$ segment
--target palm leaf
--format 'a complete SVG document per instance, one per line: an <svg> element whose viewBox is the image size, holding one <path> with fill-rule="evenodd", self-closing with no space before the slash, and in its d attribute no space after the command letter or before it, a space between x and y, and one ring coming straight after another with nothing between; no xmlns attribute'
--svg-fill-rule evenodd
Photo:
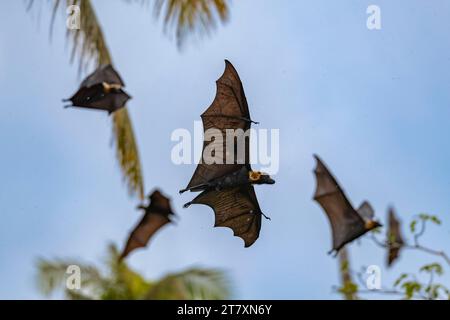
<svg viewBox="0 0 450 320"><path fill-rule="evenodd" d="M220 22L224 23L228 21L229 15L228 0L154 0L154 14L157 19L162 16L165 32L168 34L174 34L178 46L181 47L190 34L199 36L210 35ZM150 0L134 0L134 2L146 3Z"/></svg>
<svg viewBox="0 0 450 320"><path fill-rule="evenodd" d="M105 37L90 0L66 0L66 6L75 5L79 6L81 14L81 24L79 30L67 30L67 37L72 44L71 63L78 57L79 67L80 72L86 70L92 63L96 66L112 63L111 55L106 42ZM138 195L141 200L144 196L144 185L139 154L132 124L127 109L124 108L119 111L114 113L112 117L113 123L113 139L116 150L116 154L123 176L128 188L130 195ZM53 0L52 13L51 30L53 29L54 19L59 8L65 9L61 0ZM30 0L29 7L33 5L34 0Z"/></svg>
<svg viewBox="0 0 450 320"><path fill-rule="evenodd" d="M53 261L43 259L39 259L37 263L37 268L38 272L37 277L37 286L40 292L46 296L48 296L57 291L62 289L68 299L97 299L102 289L108 281L102 277L100 273L95 267L78 262L80 261L62 260L58 259ZM65 287L65 281L67 276L66 272L69 266L73 265L79 266L81 270L81 291L70 290Z"/></svg>
<svg viewBox="0 0 450 320"><path fill-rule="evenodd" d="M146 298L151 300L158 299L199 300L199 299L216 300L220 300L229 298L230 294L229 282L226 275L223 271L217 270L197 269L193 268L180 273L170 274L165 277L161 280L153 285Z"/></svg>

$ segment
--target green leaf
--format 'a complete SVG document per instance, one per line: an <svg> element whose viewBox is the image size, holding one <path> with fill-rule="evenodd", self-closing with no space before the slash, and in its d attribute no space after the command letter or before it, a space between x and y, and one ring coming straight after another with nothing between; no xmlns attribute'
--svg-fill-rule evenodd
<svg viewBox="0 0 450 320"><path fill-rule="evenodd" d="M170 274L165 277L153 286L146 296L148 300L158 299L197 300L202 299L213 300L228 299L230 294L229 281L224 272L219 270L209 270L193 268L180 273Z"/></svg>
<svg viewBox="0 0 450 320"><path fill-rule="evenodd" d="M398 277L394 283L394 285L392 286L396 287L404 280L408 277L408 274L404 273L402 274Z"/></svg>
<svg viewBox="0 0 450 320"><path fill-rule="evenodd" d="M417 224L418 223L417 220L412 220L414 221L411 221L410 225L410 229L411 233L415 233Z"/></svg>
<svg viewBox="0 0 450 320"><path fill-rule="evenodd" d="M227 21L229 17L228 0L155 0L154 4L155 14L156 17L162 16L165 30L174 32L179 48L189 34L196 34L200 36L205 34L208 35L216 28L218 20L223 23Z"/></svg>
<svg viewBox="0 0 450 320"><path fill-rule="evenodd" d="M402 287L405 291L405 298L407 299L411 299L413 298L415 293L419 293L422 287L420 283L413 281L407 281L409 282L404 282L402 285Z"/></svg>
<svg viewBox="0 0 450 320"><path fill-rule="evenodd" d="M438 275L442 275L443 273L443 268L441 264L437 263L433 263L431 264L425 265L420 268L420 272L433 273L437 274Z"/></svg>

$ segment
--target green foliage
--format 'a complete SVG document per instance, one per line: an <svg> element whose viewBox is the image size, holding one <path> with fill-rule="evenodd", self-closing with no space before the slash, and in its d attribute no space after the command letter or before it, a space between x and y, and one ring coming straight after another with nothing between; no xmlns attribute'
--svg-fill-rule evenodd
<svg viewBox="0 0 450 320"><path fill-rule="evenodd" d="M415 233L416 231L417 224L417 220L412 220L414 221L411 221L410 225L410 229L411 233Z"/></svg>
<svg viewBox="0 0 450 320"><path fill-rule="evenodd" d="M357 292L358 292L358 288L357 284L353 281L351 273L350 262L347 249L343 248L339 254L339 262L340 268L339 268L341 280L341 285L338 289L338 292L342 294L343 298L347 300L354 300L358 299Z"/></svg>
<svg viewBox="0 0 450 320"><path fill-rule="evenodd" d="M357 294L359 290L358 286L356 283L352 282L347 282L342 285L342 286L338 288L338 292L340 293L345 297L355 297ZM353 298L351 299L346 299L349 300L353 300Z"/></svg>
<svg viewBox="0 0 450 320"><path fill-rule="evenodd" d="M228 287L228 282L221 271L215 270L190 269L180 273L168 275L159 281L152 288L146 295L147 299L162 299L167 300L171 299L186 300L213 299L225 299L230 295L230 291Z"/></svg>
<svg viewBox="0 0 450 320"><path fill-rule="evenodd" d="M450 292L447 288L440 284L432 284L428 286L427 286L425 290L426 293L429 298L429 299L434 300L442 298L447 298L445 299L450 300Z"/></svg>
<svg viewBox="0 0 450 320"><path fill-rule="evenodd" d="M185 300L196 299L226 299L230 297L229 281L227 275L221 270L212 269L192 268L179 273L169 274L161 279L154 281L149 280L130 268L125 262L119 262L119 252L113 244L109 246L106 268L104 272L93 266L85 264L75 260L64 260L58 259L51 261L40 259L37 264L38 274L38 289L46 296L62 289L67 299L76 300L84 299L109 300L131 300L154 299L181 299ZM81 270L81 290L70 290L65 287L66 271L69 265L78 265Z"/></svg>
<svg viewBox="0 0 450 320"><path fill-rule="evenodd" d="M404 273L400 275L394 283L393 287L394 285L394 287L398 287L400 283L408 277L408 276L409 275Z"/></svg>
<svg viewBox="0 0 450 320"><path fill-rule="evenodd" d="M433 215L425 214L423 213L419 215L419 219L423 221L423 222L427 222L429 221L437 225L441 225L441 221L437 216Z"/></svg>
<svg viewBox="0 0 450 320"><path fill-rule="evenodd" d="M404 294L406 299L411 299L413 298L415 294L419 294L421 290L422 287L421 284L415 281L406 281L402 283L401 288L404 289Z"/></svg>
<svg viewBox="0 0 450 320"><path fill-rule="evenodd" d="M442 276L444 272L442 266L438 263L428 264L421 267L419 271L428 275L428 282L420 282L414 275L410 274L404 274L400 275L398 279L394 283L394 288L399 288L402 290L398 292L403 295L405 299L410 299L414 298L419 299L428 299L432 300L439 299L450 299L450 291L443 285L438 283L434 283L434 275Z"/></svg>
<svg viewBox="0 0 450 320"><path fill-rule="evenodd" d="M166 32L173 30L179 47L183 44L188 34L209 35L213 29L217 27L217 21L226 22L229 16L229 12L227 0L154 0L156 17L162 16Z"/></svg>
<svg viewBox="0 0 450 320"><path fill-rule="evenodd" d="M450 299L450 290L442 284L435 281L437 277L443 276L444 272L444 267L439 263L435 262L426 264L419 268L417 274L409 273L404 273L400 274L393 284L391 289L381 289L376 292L400 296L404 299L428 299L432 300L439 299ZM386 241L379 241L376 237L372 237L377 244L381 247L388 250L394 245L412 250L417 250L442 259L450 265L450 258L445 252L432 249L421 244L420 239L425 233L428 222L435 225L441 225L442 221L437 216L423 213L412 220L408 226L413 238L412 244L407 242L399 244L395 243L395 237L391 234L386 234ZM338 292L343 293L350 292L355 295L359 293L358 286L348 285L343 285ZM341 270L350 273L348 265L341 264Z"/></svg>
<svg viewBox="0 0 450 320"><path fill-rule="evenodd" d="M420 268L420 272L425 272L429 274L433 274L442 275L443 273L443 267L438 263L431 263L433 264L424 265L424 266Z"/></svg>

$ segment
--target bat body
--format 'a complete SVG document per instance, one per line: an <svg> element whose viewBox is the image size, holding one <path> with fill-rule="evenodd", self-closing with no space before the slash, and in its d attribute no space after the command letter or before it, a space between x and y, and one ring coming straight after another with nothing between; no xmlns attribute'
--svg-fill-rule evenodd
<svg viewBox="0 0 450 320"><path fill-rule="evenodd" d="M202 193L184 207L188 207L193 204L202 204L210 206L215 212L215 227L228 227L232 229L235 235L243 239L246 247L250 246L258 239L261 226L261 216L264 216L259 206L253 185L262 184L272 184L276 182L266 174L251 169L249 158L249 138L246 134L254 121L251 120L248 106L243 87L237 72L230 62L226 60L226 65L224 73L216 82L217 92L214 100L210 107L201 115L205 134L205 139L203 147L202 159L187 187L179 192L181 193L189 191ZM207 139L209 130L214 130L226 137L229 130L237 133L231 145L227 139ZM218 157L221 161L212 162L205 159L205 150L216 146L214 155ZM235 150L245 150L244 155L240 154ZM229 157L232 161L226 161Z"/></svg>
<svg viewBox="0 0 450 320"><path fill-rule="evenodd" d="M318 156L315 156L317 163L316 169L314 171L317 183L316 190L314 196L314 200L318 202L325 212L330 222L332 230L333 245L331 252L335 251L336 253L347 244L363 235L367 232L382 225L373 219L374 213L372 208L368 202L363 202L359 209L355 210L336 180L325 165Z"/></svg>
<svg viewBox="0 0 450 320"><path fill-rule="evenodd" d="M71 101L73 105L69 105L65 107L78 107L101 110L107 111L110 114L125 106L126 102L131 98L123 89L125 85L117 71L110 65L99 67L99 68L86 78L81 84L79 90L69 99L63 101Z"/></svg>
<svg viewBox="0 0 450 320"><path fill-rule="evenodd" d="M138 248L146 247L151 237L165 225L171 222L171 216L174 214L171 208L170 200L161 193L160 191L156 190L149 196L150 202L148 206L140 206L139 209L145 210L144 216L135 228L134 228L129 237L125 247L119 259L124 259L129 253Z"/></svg>
<svg viewBox="0 0 450 320"><path fill-rule="evenodd" d="M401 250L404 244L404 241L401 233L400 226L400 222L396 217L394 209L390 208L388 216L387 246L388 250L387 260L387 264L389 268L398 258Z"/></svg>

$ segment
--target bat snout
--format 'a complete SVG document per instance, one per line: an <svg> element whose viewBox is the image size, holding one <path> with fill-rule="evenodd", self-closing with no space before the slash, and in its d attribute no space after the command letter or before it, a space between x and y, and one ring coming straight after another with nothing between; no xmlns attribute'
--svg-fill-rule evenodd
<svg viewBox="0 0 450 320"><path fill-rule="evenodd" d="M275 184L275 180L273 179L268 175L262 175L260 179L260 183L263 184L267 184L271 185Z"/></svg>

